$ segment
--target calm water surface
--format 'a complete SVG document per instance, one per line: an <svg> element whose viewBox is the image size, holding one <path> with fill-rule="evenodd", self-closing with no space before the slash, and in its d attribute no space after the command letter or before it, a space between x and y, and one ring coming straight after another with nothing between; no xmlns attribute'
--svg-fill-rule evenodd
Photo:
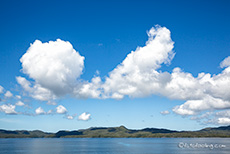
<svg viewBox="0 0 230 154"><path fill-rule="evenodd" d="M230 138L79 138L64 138L66 139L58 138L50 138L46 139L42 138L34 138L30 139L0 139L0 153L3 154L74 154L72 153L81 154L218 154L230 154Z"/></svg>

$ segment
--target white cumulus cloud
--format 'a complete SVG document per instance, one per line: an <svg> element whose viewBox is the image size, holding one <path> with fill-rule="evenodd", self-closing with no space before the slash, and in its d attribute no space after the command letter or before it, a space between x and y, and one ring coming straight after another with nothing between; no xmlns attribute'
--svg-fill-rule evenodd
<svg viewBox="0 0 230 154"><path fill-rule="evenodd" d="M212 97L211 96L207 96L200 100L189 100L187 101L183 104L179 106L174 107L173 111L178 114L183 115L192 115L197 114L201 111L207 110L211 110L216 109L216 110L229 108L230 107L230 103L229 101L225 101L221 99Z"/></svg>
<svg viewBox="0 0 230 154"><path fill-rule="evenodd" d="M35 112L37 115L41 115L46 113L42 107L38 107L35 111Z"/></svg>
<svg viewBox="0 0 230 154"><path fill-rule="evenodd" d="M64 114L67 113L67 110L64 106L60 105L57 107L56 108L56 113L60 114Z"/></svg>
<svg viewBox="0 0 230 154"><path fill-rule="evenodd" d="M19 101L14 105L19 106L24 106L25 104L21 101Z"/></svg>
<svg viewBox="0 0 230 154"><path fill-rule="evenodd" d="M58 39L55 41L50 41L46 43L36 40L30 47L20 60L22 64L22 71L31 78L29 80L23 77L16 77L17 81L30 96L39 100L51 102L61 96L68 94L76 96L78 98L92 98L107 99L105 98L121 99L126 96L133 97L144 97L150 95L160 95L171 99L184 101L184 103L173 108L173 112L180 115L196 115L214 110L222 110L230 108L230 56L224 59L219 65L223 70L219 74L199 73L196 77L189 73L178 67L174 68L171 72L162 72L160 69L162 65L169 65L176 53L173 51L174 43L171 38L171 32L166 27L154 26L147 33L148 39L143 47L137 47L136 50L130 52L122 62L116 67L102 80L98 73L89 81L85 81L80 79L84 66L84 57L77 52L69 42ZM56 109L57 113L63 114L67 112L64 106L60 105ZM79 120L90 119L90 114L84 113L79 116ZM220 118L218 123L227 123L227 117L217 117ZM164 110L161 114L168 114ZM0 86L0 92L4 90Z"/></svg>
<svg viewBox="0 0 230 154"><path fill-rule="evenodd" d="M8 114L17 114L17 112L15 110L16 106L11 104L4 104L0 106L0 111L5 113Z"/></svg>
<svg viewBox="0 0 230 154"><path fill-rule="evenodd" d="M193 77L191 74L182 72L176 73L172 73L172 77L170 82L167 84L165 93L164 95L167 96L166 94L169 93L169 98L179 99L187 101L185 103L179 106L177 106L172 110L178 114L185 115L192 115L197 114L201 111L206 110L217 110L226 109L230 107L230 67L227 67L220 73L216 75L212 75L208 73L207 74L203 73L198 74L197 78Z"/></svg>
<svg viewBox="0 0 230 154"><path fill-rule="evenodd" d="M120 65L119 65L110 73L105 82L102 86L104 93L104 97L106 98L110 97L120 99L127 95L131 97L141 97L152 94L156 93L161 87L164 82L170 77L168 73L160 73L156 70L161 67L162 64L169 64L173 58L175 54L173 51L174 43L171 39L171 34L169 30L164 27L157 26L152 28L148 32L148 40L144 47L137 47L136 51L131 51Z"/></svg>
<svg viewBox="0 0 230 154"><path fill-rule="evenodd" d="M50 41L46 43L42 43L41 41L37 40L32 44L31 43L30 47L20 60L22 64L23 73L27 74L30 78L34 80L34 86L28 81L20 81L20 78L17 79L20 85L26 90L33 93L33 97L39 100L49 100L51 95L57 96L61 96L72 92L74 87L77 83L77 80L80 76L84 67L84 57L79 54L73 47L69 42L58 39L55 41ZM49 92L48 96L44 96L46 92Z"/></svg>
<svg viewBox="0 0 230 154"><path fill-rule="evenodd" d="M13 96L13 94L9 91L8 91L3 95L8 98L9 98Z"/></svg>
<svg viewBox="0 0 230 154"><path fill-rule="evenodd" d="M223 125L230 125L230 118L224 117L222 118L218 118L217 123Z"/></svg>
<svg viewBox="0 0 230 154"><path fill-rule="evenodd" d="M230 107L230 57L228 57L221 62L220 66L225 69L219 74L214 75L207 73L199 73L197 77L195 77L190 73L183 71L178 67L173 69L172 73L167 72L163 72L159 70L162 64L170 64L170 63L174 56L173 47L174 42L171 39L170 31L164 27L157 26L150 29L148 33L149 38L144 47L138 47L136 50L129 53L122 63L117 66L114 70L110 72L108 77L106 77L105 82L100 86L92 84L90 89L96 92L96 90L101 89L101 98L108 98L121 99L125 96L134 97L142 97L153 94L157 95L161 95L171 99L184 100L185 103L174 107L173 111L178 114L183 115L191 115L200 114L202 111L219 110L225 109ZM87 94L89 88L84 88ZM90 87L88 83L86 87Z"/></svg>
<svg viewBox="0 0 230 154"><path fill-rule="evenodd" d="M80 120L86 121L90 119L91 118L91 114L85 112L81 114L78 118Z"/></svg>

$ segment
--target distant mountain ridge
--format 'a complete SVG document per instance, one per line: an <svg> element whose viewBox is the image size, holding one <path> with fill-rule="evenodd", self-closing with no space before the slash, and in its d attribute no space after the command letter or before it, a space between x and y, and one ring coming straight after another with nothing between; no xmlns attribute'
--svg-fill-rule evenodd
<svg viewBox="0 0 230 154"><path fill-rule="evenodd" d="M11 130L4 130L0 129L0 138L41 138L46 137L52 134L53 133L48 133L38 130L31 131L23 130L9 131Z"/></svg>
<svg viewBox="0 0 230 154"><path fill-rule="evenodd" d="M230 126L225 126L210 128L206 128L196 131L179 131L166 129L150 128L146 128L138 130L131 129L127 129L124 125L119 127L93 127L86 129L77 130L71 131L62 130L57 132L58 133L49 133L38 130L31 131L23 130L17 130L13 131L0 129L0 138L148 138L167 137L171 138L186 137L226 137L230 138Z"/></svg>
<svg viewBox="0 0 230 154"><path fill-rule="evenodd" d="M202 129L203 131L206 130L230 130L230 125L228 126L222 126L215 128L210 127L208 128Z"/></svg>

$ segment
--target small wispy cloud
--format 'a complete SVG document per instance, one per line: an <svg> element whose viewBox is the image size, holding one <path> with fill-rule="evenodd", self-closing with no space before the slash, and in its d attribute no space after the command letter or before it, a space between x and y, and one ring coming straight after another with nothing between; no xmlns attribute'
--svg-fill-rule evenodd
<svg viewBox="0 0 230 154"><path fill-rule="evenodd" d="M56 105L58 104L54 101L50 101L52 100L49 101L45 104L50 105Z"/></svg>
<svg viewBox="0 0 230 154"><path fill-rule="evenodd" d="M167 110L159 112L163 115L167 115L171 113Z"/></svg>
<svg viewBox="0 0 230 154"><path fill-rule="evenodd" d="M21 96L20 95L16 95L15 97L20 100L21 98Z"/></svg>
<svg viewBox="0 0 230 154"><path fill-rule="evenodd" d="M17 119L13 119L5 118L0 118L1 123L2 122L13 123L15 124L16 123L21 123L21 121Z"/></svg>
<svg viewBox="0 0 230 154"><path fill-rule="evenodd" d="M3 93L4 89L0 84L0 94Z"/></svg>
<svg viewBox="0 0 230 154"><path fill-rule="evenodd" d="M220 64L221 69L222 68L229 67L230 65L230 56L229 56L223 60Z"/></svg>
<svg viewBox="0 0 230 154"><path fill-rule="evenodd" d="M66 115L65 117L70 120L72 120L78 115L76 114L72 115Z"/></svg>

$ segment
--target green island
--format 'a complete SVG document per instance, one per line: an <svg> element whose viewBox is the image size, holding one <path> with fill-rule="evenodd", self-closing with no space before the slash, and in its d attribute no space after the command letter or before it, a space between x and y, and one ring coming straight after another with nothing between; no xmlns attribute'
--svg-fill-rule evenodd
<svg viewBox="0 0 230 154"><path fill-rule="evenodd" d="M14 131L10 130L6 130L0 129L0 138L200 138L202 137L207 138L211 137L230 138L230 126L224 126L212 128L205 128L200 130L194 131L180 131L165 129L151 128L147 128L138 130L128 129L123 126L119 126L121 127L91 127L91 128L72 131L67 131L65 130L59 131L56 133L49 133L38 130L31 131L23 130L16 130Z"/></svg>

